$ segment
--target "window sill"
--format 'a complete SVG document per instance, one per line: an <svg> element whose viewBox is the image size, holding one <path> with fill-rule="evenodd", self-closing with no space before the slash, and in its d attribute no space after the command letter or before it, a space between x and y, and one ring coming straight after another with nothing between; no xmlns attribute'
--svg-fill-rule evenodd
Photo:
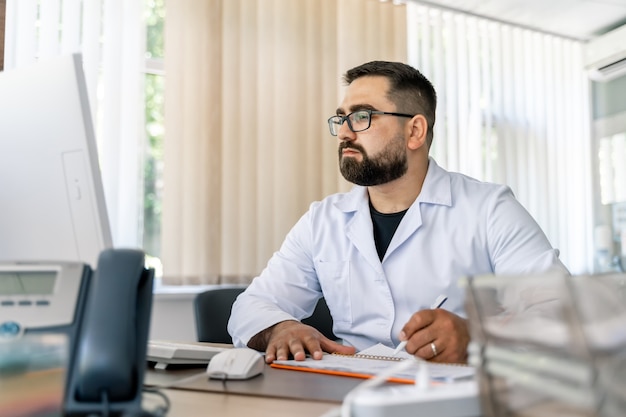
<svg viewBox="0 0 626 417"><path fill-rule="evenodd" d="M160 278L155 278L154 282L153 291L154 298L158 299L177 300L193 299L197 294L211 289L237 287L245 287L248 285L238 284L214 284L192 285L163 285Z"/></svg>

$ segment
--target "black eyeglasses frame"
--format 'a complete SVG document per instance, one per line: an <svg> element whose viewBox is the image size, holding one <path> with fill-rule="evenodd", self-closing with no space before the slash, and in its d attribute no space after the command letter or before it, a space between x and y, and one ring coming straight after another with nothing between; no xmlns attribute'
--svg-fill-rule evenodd
<svg viewBox="0 0 626 417"><path fill-rule="evenodd" d="M398 117L403 117L412 118L416 115L404 114L406 113L389 112L367 109L360 109L343 116L339 115L332 116L328 119L329 129L332 136L337 136L338 134L339 127L343 125L343 123L347 121L350 130L355 133L365 131L371 127L372 115L390 115ZM364 112L368 114L368 123L366 128L355 130L352 125L351 119L354 114ZM334 131L334 126L336 126L337 132Z"/></svg>

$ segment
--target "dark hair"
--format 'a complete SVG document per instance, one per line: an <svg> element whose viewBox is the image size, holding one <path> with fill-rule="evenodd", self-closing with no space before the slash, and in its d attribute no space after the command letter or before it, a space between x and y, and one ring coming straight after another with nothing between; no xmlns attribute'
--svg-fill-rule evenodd
<svg viewBox="0 0 626 417"><path fill-rule="evenodd" d="M427 142L430 148L433 138L433 129L435 122L435 115L437 100L435 89L430 81L418 70L406 64L398 62L372 61L351 69L346 72L343 79L348 85L358 78L365 76L384 76L390 81L390 88L387 97L396 104L398 112L424 115L428 123Z"/></svg>

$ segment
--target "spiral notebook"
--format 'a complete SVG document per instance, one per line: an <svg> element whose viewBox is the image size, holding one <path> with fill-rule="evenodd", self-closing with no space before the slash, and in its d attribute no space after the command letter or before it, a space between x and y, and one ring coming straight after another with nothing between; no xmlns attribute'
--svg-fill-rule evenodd
<svg viewBox="0 0 626 417"><path fill-rule="evenodd" d="M308 358L303 361L289 360L274 361L271 366L275 368L353 377L360 378L370 378L388 369L399 361L413 357L405 352L401 352L394 356L391 348L379 344L353 355L327 354L320 360ZM435 381L452 381L472 378L475 374L475 368L462 364L445 364L426 362L430 378ZM390 382L413 384L420 368L420 361L416 360L408 369L398 372L389 378Z"/></svg>

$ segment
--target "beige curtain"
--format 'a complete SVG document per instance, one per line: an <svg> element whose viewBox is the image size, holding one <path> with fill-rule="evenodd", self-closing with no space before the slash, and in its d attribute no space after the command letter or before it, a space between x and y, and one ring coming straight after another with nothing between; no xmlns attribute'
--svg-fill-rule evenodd
<svg viewBox="0 0 626 417"><path fill-rule="evenodd" d="M0 71L2 71L4 67L4 53L5 31L6 9L6 0L0 0Z"/></svg>
<svg viewBox="0 0 626 417"><path fill-rule="evenodd" d="M377 0L172 0L167 3L166 47L166 124L162 240L163 283L170 284L245 282L260 272L292 226L307 209L310 203L331 193L348 189L337 168L337 140L328 133L326 119L333 114L342 96L341 75L350 67L375 59L406 61L406 25L405 6Z"/></svg>

